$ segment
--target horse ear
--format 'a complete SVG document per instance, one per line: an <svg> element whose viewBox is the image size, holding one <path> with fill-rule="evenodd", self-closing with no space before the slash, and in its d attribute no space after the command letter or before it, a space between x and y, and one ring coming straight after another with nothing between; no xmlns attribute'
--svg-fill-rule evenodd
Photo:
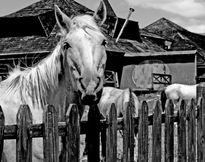
<svg viewBox="0 0 205 162"><path fill-rule="evenodd" d="M100 4L98 8L95 12L93 16L95 20L99 26L103 25L103 24L105 21L107 17L107 9L105 4L103 0L101 0Z"/></svg>
<svg viewBox="0 0 205 162"><path fill-rule="evenodd" d="M62 12L60 8L56 5L55 6L55 15L56 21L58 25L59 26L62 33L63 34L65 34L69 32L70 24L71 19L65 14Z"/></svg>

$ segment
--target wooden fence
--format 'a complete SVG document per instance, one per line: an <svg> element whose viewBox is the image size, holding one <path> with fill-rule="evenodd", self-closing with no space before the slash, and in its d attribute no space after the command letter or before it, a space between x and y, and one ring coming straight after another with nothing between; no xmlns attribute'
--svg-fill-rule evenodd
<svg viewBox="0 0 205 162"><path fill-rule="evenodd" d="M158 162L162 161L171 162L175 160L182 162L188 161L189 162L205 162L205 144L204 140L205 134L205 87L198 87L197 92L197 104L193 99L189 104L182 100L179 105L179 111L174 111L174 106L171 100L167 100L165 112L162 112L160 100L155 102L152 115L148 114L149 107L146 101L142 101L139 110L139 117L134 119L133 115L132 102L127 103L127 108L123 118L117 118L116 106L112 104L111 108L106 120L101 121L97 113L99 113L97 109L91 107L88 117L90 122L86 123L80 123L77 105L72 105L66 115L66 122L58 122L57 116L58 116L53 106L47 106L43 114L43 124L32 124L32 116L28 106L25 105L20 107L17 116L17 125L4 125L4 115L0 107L0 158L3 158L2 155L4 140L12 139L16 139L17 151L16 161L23 162L28 162L32 161L32 138L41 137L43 138L44 150L44 162L58 162L59 148L59 136L65 136L66 150L64 161L79 162L79 156L80 134L88 128L88 157L88 162L95 162L99 161L100 131L105 130L101 133L104 134L106 138L106 142L104 150L104 154L106 155L106 162L117 162L117 130L123 130L123 162L134 162L134 157L139 162L148 162L146 161ZM149 145L149 135L151 136L152 146L151 151ZM134 138L134 130L137 129L138 131L137 139ZM134 151L134 147L138 147L138 152ZM152 131L150 131L150 127L152 127ZM175 153L176 147L178 151ZM177 126L177 129L173 129Z"/></svg>

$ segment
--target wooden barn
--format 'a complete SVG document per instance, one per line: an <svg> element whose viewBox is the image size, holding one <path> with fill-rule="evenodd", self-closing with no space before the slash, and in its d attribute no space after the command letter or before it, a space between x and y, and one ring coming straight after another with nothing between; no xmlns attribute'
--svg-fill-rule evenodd
<svg viewBox="0 0 205 162"><path fill-rule="evenodd" d="M143 29L139 30L138 22L129 20L118 42L115 41L126 19L117 17L108 0L103 0L107 6L107 10L108 15L105 23L102 27L102 31L104 32L108 39L107 51L108 59L106 67L106 80L107 85L123 88L129 87L135 90L156 90L171 83L177 82L187 84L194 84L196 81L196 77L203 75L199 69L205 66L199 66L199 62L204 65L204 49L198 48L202 46L198 46L194 41L204 41L204 38L198 35L200 37L193 37L197 40L188 41L188 37L181 30L189 32L173 23L177 27L177 31L173 30L174 36L167 34L169 31L165 34L157 30L159 29L164 30L163 25L166 26L166 22L162 21L150 25ZM42 0L40 1L9 15L0 18L1 33L0 34L0 73L3 79L8 73L11 66L19 64L25 67L33 65L41 59L47 56L54 48L59 39L56 35L58 31L55 20L53 6L55 3L69 16L87 13L92 13L93 11L78 3L73 0ZM156 25L160 26L154 31ZM170 21L163 18L162 20Z"/></svg>
<svg viewBox="0 0 205 162"><path fill-rule="evenodd" d="M144 28L143 31L150 32L154 34L160 35L162 37L169 39L171 43L169 49L166 50L171 51L187 51L196 50L196 65L195 78L197 83L200 82L205 81L205 54L205 36L200 34L194 33L187 30L171 21L166 19L167 18L162 18ZM161 46L163 46L164 45L159 43L161 42L156 43ZM156 40L151 39L155 42L157 42L157 40ZM187 57L184 57L185 61Z"/></svg>

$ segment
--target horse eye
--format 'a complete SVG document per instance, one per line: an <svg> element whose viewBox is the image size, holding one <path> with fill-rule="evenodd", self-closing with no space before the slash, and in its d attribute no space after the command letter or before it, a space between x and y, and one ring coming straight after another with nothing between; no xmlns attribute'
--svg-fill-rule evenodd
<svg viewBox="0 0 205 162"><path fill-rule="evenodd" d="M108 42L106 41L108 40L103 40L101 45L104 46L106 46Z"/></svg>
<svg viewBox="0 0 205 162"><path fill-rule="evenodd" d="M66 50L71 47L69 43L68 42L64 42L63 47L64 50Z"/></svg>
<svg viewBox="0 0 205 162"><path fill-rule="evenodd" d="M76 71L76 68L73 66L71 66L71 70L74 71Z"/></svg>
<svg viewBox="0 0 205 162"><path fill-rule="evenodd" d="M97 70L102 69L104 69L105 65L103 64L101 64L97 66Z"/></svg>
<svg viewBox="0 0 205 162"><path fill-rule="evenodd" d="M75 65L73 66L71 66L71 70L73 71L77 71L79 74L80 75L81 75L80 68L79 66Z"/></svg>

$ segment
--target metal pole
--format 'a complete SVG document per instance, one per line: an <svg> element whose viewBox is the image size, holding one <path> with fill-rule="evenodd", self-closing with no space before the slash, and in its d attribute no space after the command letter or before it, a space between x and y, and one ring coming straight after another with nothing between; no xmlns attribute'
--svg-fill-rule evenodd
<svg viewBox="0 0 205 162"><path fill-rule="evenodd" d="M116 43L117 43L125 27L126 26L129 19L132 13L133 11L134 13L134 9L132 8L130 8L129 11L129 13L120 31L120 33L119 33L117 38L116 39Z"/></svg>

